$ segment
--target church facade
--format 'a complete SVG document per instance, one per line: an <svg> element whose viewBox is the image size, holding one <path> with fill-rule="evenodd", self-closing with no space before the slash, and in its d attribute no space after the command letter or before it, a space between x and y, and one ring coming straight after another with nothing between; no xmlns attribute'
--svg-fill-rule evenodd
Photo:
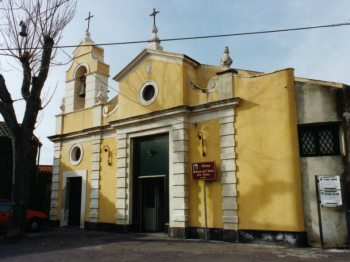
<svg viewBox="0 0 350 262"><path fill-rule="evenodd" d="M204 238L206 226L208 239L245 242L263 239L301 245L305 244L318 245L320 238L314 177L318 175L342 176L344 169L343 158L345 154L343 139L341 110L339 106L339 93L346 85L298 78L290 68L268 73L263 73L230 68L232 61L226 48L220 66L204 65L185 55L163 51L154 27L153 41L113 78L119 85L119 95L107 100L109 67L104 61L104 52L102 48L95 46L88 33L75 51L72 63L66 74L66 91L60 114L56 116L56 134L50 137L55 147L50 218L61 226L75 226L88 229L104 229L122 232L167 232L171 237L190 238ZM322 208L322 218L325 226L323 234L325 243L330 246L344 246L347 242L346 218L343 207ZM205 180L195 176L196 167L208 165L214 174L211 180Z"/></svg>

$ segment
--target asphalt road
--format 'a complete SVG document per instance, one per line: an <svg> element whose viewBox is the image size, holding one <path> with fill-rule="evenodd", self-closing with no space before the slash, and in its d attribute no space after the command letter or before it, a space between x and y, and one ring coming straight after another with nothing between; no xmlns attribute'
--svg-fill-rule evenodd
<svg viewBox="0 0 350 262"><path fill-rule="evenodd" d="M292 248L268 245L261 245L241 244L218 242L206 242L195 240L179 240L169 239L165 234L119 234L97 231L89 231L67 228L57 229L45 229L41 232L27 235L21 242L9 243L0 234L0 261L4 261L8 262L15 261L37 262L46 261L119 261L150 261L154 262L161 261L194 261L198 262L215 261L308 261L350 261L350 249L340 250L333 249L323 250L316 248Z"/></svg>

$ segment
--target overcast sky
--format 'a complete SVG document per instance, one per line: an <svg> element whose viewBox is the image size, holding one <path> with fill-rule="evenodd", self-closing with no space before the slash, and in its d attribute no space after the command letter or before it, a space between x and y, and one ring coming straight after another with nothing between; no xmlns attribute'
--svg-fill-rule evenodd
<svg viewBox="0 0 350 262"><path fill-rule="evenodd" d="M84 36L88 24L84 20L90 11L93 16L90 26L91 37L95 43L102 43L146 40L150 39L153 21L149 15L155 7L160 12L157 21L159 39L182 37L223 34L312 26L350 22L350 0L344 0L190 0L78 0L77 12L72 22L67 27L60 45L77 45ZM350 84L350 26L337 27L293 32L208 39L165 42L161 43L165 51L186 54L200 63L218 65L225 45L229 47L233 63L232 67L267 72L278 70L284 68L294 68L296 76ZM59 107L65 91L65 72L70 65L52 67L45 89L49 94L58 85L54 98L41 114L35 133L43 144L40 164L51 164L53 159L53 145L46 137L55 133L55 116L60 112ZM114 96L117 85L111 78L116 74L146 47L146 43L132 45L105 46L105 62L110 65L110 96ZM20 88L20 72L15 62L0 56L0 69L12 91ZM67 62L70 58L60 50L55 62ZM18 101L15 108L20 112L24 102ZM19 98L19 93L14 93L13 99ZM64 50L71 55L73 48Z"/></svg>

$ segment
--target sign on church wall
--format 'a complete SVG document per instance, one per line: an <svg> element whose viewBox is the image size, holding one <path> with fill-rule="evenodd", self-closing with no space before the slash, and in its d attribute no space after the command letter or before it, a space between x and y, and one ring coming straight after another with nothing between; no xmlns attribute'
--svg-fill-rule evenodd
<svg viewBox="0 0 350 262"><path fill-rule="evenodd" d="M215 162L213 161L209 162L206 162L192 163L192 173L193 179L197 180L200 179L211 180L215 180L216 178L215 166Z"/></svg>

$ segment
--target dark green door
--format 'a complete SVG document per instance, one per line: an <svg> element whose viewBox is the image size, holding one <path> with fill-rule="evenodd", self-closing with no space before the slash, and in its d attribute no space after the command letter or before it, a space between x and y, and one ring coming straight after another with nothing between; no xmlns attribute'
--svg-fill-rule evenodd
<svg viewBox="0 0 350 262"><path fill-rule="evenodd" d="M133 201L133 223L135 231L144 232L161 232L166 230L169 219L169 198L168 187L169 157L168 134L162 134L164 135L150 136L134 139L134 157L133 162L134 172L133 195L134 193Z"/></svg>

